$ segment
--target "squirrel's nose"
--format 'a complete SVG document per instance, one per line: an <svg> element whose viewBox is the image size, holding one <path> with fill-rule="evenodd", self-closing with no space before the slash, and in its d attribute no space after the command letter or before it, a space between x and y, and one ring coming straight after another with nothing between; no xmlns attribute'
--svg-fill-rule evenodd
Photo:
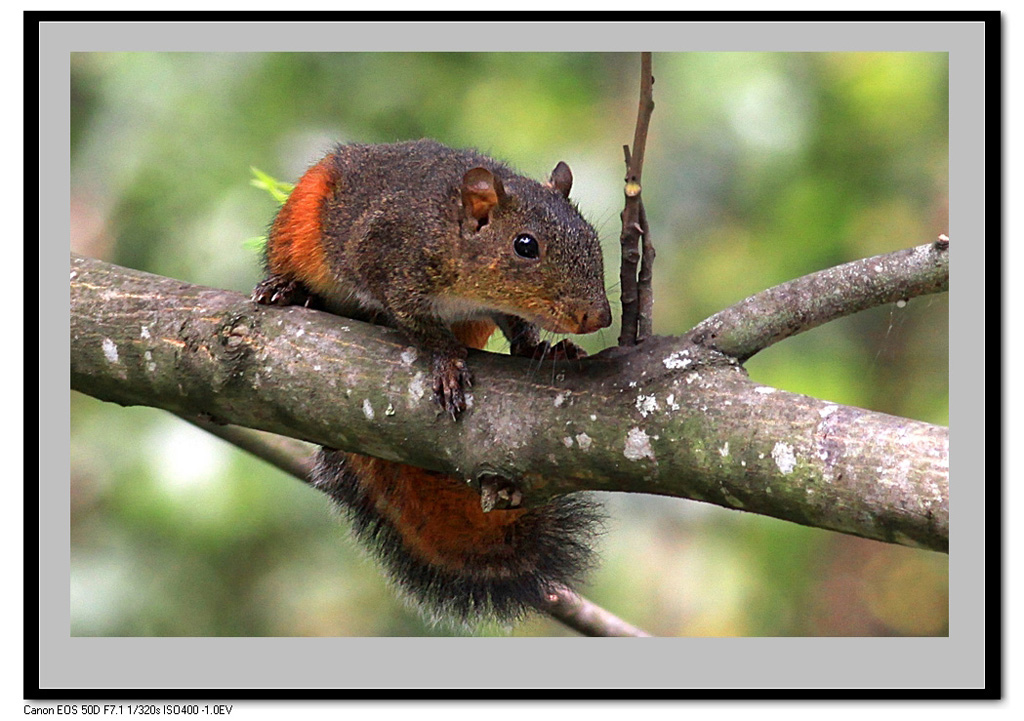
<svg viewBox="0 0 1024 721"><path fill-rule="evenodd" d="M593 305L580 311L578 318L578 324L579 328L578 333L583 334L590 333L609 326L611 323L611 314L610 305L606 297L599 302Z"/></svg>

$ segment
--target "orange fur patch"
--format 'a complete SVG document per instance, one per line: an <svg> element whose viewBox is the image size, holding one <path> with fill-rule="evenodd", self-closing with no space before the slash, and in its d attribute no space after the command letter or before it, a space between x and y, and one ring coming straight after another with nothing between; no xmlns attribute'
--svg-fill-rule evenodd
<svg viewBox="0 0 1024 721"><path fill-rule="evenodd" d="M443 474L370 457L352 454L346 462L373 498L376 511L390 522L403 539L403 546L411 553L428 563L452 570L458 570L474 562L474 557L485 555L491 558L507 553L510 558L514 552L513 526L525 510L495 511L486 514L481 510L479 494L456 479Z"/></svg>
<svg viewBox="0 0 1024 721"><path fill-rule="evenodd" d="M271 272L300 280L313 291L331 287L331 275L322 242L323 205L334 192L336 179L329 156L305 172L276 218L271 229L268 250L268 257Z"/></svg>
<svg viewBox="0 0 1024 721"><path fill-rule="evenodd" d="M489 339L497 328L496 324L489 320L475 320L471 321L461 321L452 323L451 330L460 343L470 348L481 349L485 347Z"/></svg>

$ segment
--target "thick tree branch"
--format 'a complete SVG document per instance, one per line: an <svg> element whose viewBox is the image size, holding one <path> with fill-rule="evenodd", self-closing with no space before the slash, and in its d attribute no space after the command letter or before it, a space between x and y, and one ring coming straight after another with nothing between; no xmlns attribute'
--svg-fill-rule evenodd
<svg viewBox="0 0 1024 721"><path fill-rule="evenodd" d="M906 300L923 295L948 291L949 281L948 239L938 242L855 261L804 276L761 292L708 318L689 332L686 337L699 345L721 352L742 362L774 343L832 320L872 307Z"/></svg>
<svg viewBox="0 0 1024 721"><path fill-rule="evenodd" d="M527 360L476 352L468 359L476 375L472 408L456 423L438 414L430 393L428 362L398 332L304 309L258 307L239 294L194 286L72 255L71 270L71 388L120 404L143 404L224 421L445 472L475 482L488 473L518 480L528 505L556 494L586 489L643 492L691 498L861 536L939 550L948 550L948 429L818 400L755 384L732 359L678 338L651 338L640 348L614 348L582 361L538 369Z"/></svg>

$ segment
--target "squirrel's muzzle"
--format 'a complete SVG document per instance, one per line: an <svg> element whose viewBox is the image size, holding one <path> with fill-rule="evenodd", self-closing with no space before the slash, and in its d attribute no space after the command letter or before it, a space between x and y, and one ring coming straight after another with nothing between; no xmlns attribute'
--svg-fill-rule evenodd
<svg viewBox="0 0 1024 721"><path fill-rule="evenodd" d="M577 329L573 332L579 334L585 334L594 332L607 327L611 325L611 314L610 305L606 297L600 301L578 311L576 319L577 323Z"/></svg>

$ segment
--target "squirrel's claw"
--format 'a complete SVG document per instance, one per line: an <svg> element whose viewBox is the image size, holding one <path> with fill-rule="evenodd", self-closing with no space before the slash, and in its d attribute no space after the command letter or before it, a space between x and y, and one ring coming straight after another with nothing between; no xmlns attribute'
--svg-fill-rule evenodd
<svg viewBox="0 0 1024 721"><path fill-rule="evenodd" d="M467 408L465 389L471 387L471 374L464 359L445 355L436 355L434 362L434 383L433 388L436 400L443 410L455 420Z"/></svg>
<svg viewBox="0 0 1024 721"><path fill-rule="evenodd" d="M300 281L286 278L280 275L271 275L256 286L250 299L258 304L279 306L300 305L310 306L313 296Z"/></svg>

